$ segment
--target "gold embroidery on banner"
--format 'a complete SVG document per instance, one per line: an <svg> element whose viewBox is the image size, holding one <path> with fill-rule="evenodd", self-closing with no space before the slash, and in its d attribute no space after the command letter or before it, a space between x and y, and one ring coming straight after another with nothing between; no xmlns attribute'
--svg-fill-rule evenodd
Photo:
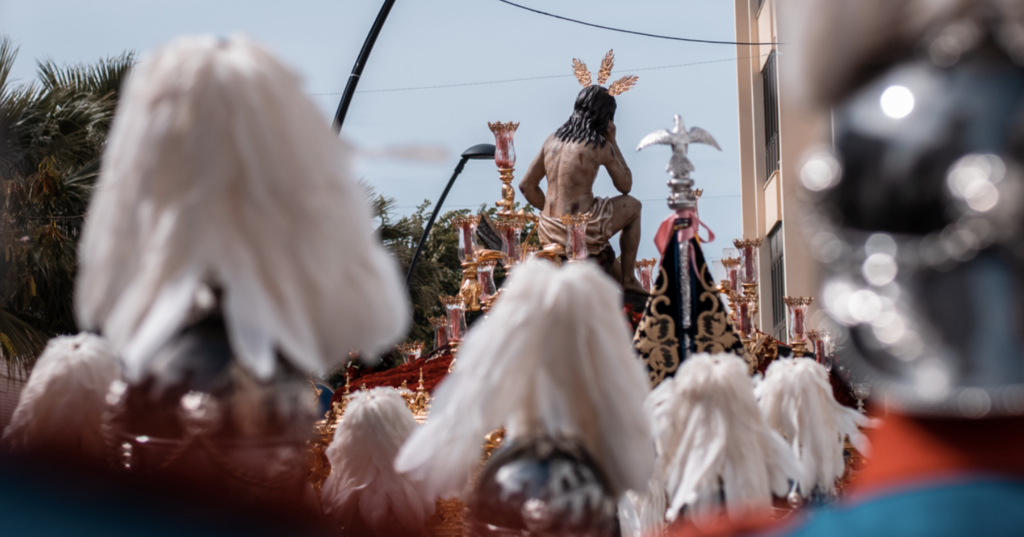
<svg viewBox="0 0 1024 537"><path fill-rule="evenodd" d="M638 326L633 343L643 362L648 368L652 387L657 386L669 375L675 372L680 365L679 343L675 335L676 323L670 315L658 311L659 306L667 308L670 304L669 297L665 295L670 282L665 269L660 267L660 277L656 281L662 284L655 288L647 304L646 313Z"/></svg>
<svg viewBox="0 0 1024 537"><path fill-rule="evenodd" d="M717 289L712 285L707 285L707 264L703 264L699 280L704 290L700 296L700 302L711 302L711 309L700 314L697 321L697 333L695 339L696 353L735 353L735 349L742 348L741 342L735 331L729 329L730 323L724 311L721 310ZM741 356L750 363L748 354L744 349Z"/></svg>

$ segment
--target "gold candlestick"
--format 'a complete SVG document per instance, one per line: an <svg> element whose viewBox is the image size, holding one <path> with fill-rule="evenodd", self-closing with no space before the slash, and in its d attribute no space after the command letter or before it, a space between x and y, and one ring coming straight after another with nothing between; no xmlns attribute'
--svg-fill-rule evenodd
<svg viewBox="0 0 1024 537"><path fill-rule="evenodd" d="M496 156L495 160L499 170L499 178L502 183L502 197L495 205L499 207L498 216L507 217L514 215L515 191L512 185L515 160L515 155L513 141L514 134L519 126L519 122L495 123L488 122L488 127L495 136L496 144Z"/></svg>

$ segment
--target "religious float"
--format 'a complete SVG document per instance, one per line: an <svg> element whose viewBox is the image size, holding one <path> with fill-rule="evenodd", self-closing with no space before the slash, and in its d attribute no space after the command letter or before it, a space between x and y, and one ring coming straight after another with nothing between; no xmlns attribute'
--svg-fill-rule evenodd
<svg viewBox="0 0 1024 537"><path fill-rule="evenodd" d="M459 295L438 297L447 315L429 319L435 335L431 351L421 342L405 342L396 347L405 363L379 373L347 368L344 386L335 392L316 382L313 389L325 415L316 425L316 440L312 443L310 482L319 495L332 469L325 454L354 394L382 387L397 388L419 425L429 421L433 393L444 378L458 366L459 350L469 330L467 312L480 312L486 316L506 291L496 285L496 269L507 276L528 260L538 258L557 264L583 262L597 263L622 286L622 312L633 331L633 346L644 365L652 388L671 378L692 355L732 353L746 361L748 374L762 374L780 357L809 357L826 367L834 398L863 412L864 389L856 391L858 401L833 366L833 351L828 331L807 328L807 309L813 298L785 297L789 313L788 345L761 331L757 325L759 239L738 239L711 268L705 260L702 246L714 240L713 233L701 239L697 207L701 192L690 175L694 168L687 155L690 142L719 147L711 134L696 126L687 130L681 117L676 115L674 128L653 132L641 141L637 150L654 145L668 145L673 150L669 164L669 214L659 228L655 239L662 259L635 259L637 245L624 236L623 254L618 260L607 241L640 214L617 219L609 200L589 196L590 210L579 211L580 204L551 207L534 190L545 174L544 161L548 145L568 141L583 149L581 169L560 170L572 181L576 172L584 182L603 163L614 180L630 174L611 132L573 131L573 120L584 120L583 114L607 114L600 119L608 124L614 116L614 96L629 90L637 77L624 77L603 89L613 66L613 53L608 51L594 86L585 64L574 59L574 72L583 86L573 118L549 139L519 186L540 214L517 210L513 185L516 160L514 137L519 123L487 123L495 138L494 155L502 188L496 218L484 214L456 217L451 223L458 231L458 253L463 272ZM482 535L471 522L472 513L462 500L437 498L436 511L425 523L424 536ZM480 439L480 469L502 444L505 430L500 428ZM836 489L841 492L862 459L850 442L846 442L842 476ZM804 502L795 491L786 502L775 504L781 518ZM606 155L604 144L587 145L588 136L608 142ZM529 244L538 234L542 248Z"/></svg>

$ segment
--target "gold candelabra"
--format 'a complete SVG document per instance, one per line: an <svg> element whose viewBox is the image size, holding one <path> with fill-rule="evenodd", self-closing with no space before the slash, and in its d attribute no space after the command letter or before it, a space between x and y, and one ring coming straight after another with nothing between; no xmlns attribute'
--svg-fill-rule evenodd
<svg viewBox="0 0 1024 537"><path fill-rule="evenodd" d="M740 261L742 266L740 267L741 281L744 296L757 296L757 281L758 277L757 272L758 269L756 260L757 252L762 243L762 239L758 238L756 239L738 239L734 240L734 245L741 253Z"/></svg>
<svg viewBox="0 0 1024 537"><path fill-rule="evenodd" d="M496 138L496 162L499 172L499 178L502 183L502 197L495 205L499 207L498 216L503 217L509 217L515 215L515 191L512 186L515 158L513 139L514 134L520 123L509 122L505 123L499 122L492 123L488 121L488 126Z"/></svg>
<svg viewBox="0 0 1024 537"><path fill-rule="evenodd" d="M470 311L478 311L480 307L479 299L480 295L480 288L478 282L477 271L478 261L475 240L475 232L480 220L480 215L472 215L464 216L460 215L452 218L451 225L459 231L462 250L462 261L463 277L460 286L460 295L463 297L466 309Z"/></svg>
<svg viewBox="0 0 1024 537"><path fill-rule="evenodd" d="M408 389L406 381L403 381L400 391L408 407L413 414L418 424L425 423L430 410L430 394L425 388L423 368L421 367L419 371L419 379L418 386L415 392Z"/></svg>
<svg viewBox="0 0 1024 537"><path fill-rule="evenodd" d="M813 301L813 297L787 297L782 298L789 310L789 333L794 357L803 357L807 352L806 343L807 336L806 327L806 315L807 309Z"/></svg>

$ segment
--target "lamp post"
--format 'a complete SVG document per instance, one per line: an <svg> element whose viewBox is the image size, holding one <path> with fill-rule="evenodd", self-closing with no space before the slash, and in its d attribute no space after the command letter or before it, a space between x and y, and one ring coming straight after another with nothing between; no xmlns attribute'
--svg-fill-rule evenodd
<svg viewBox="0 0 1024 537"><path fill-rule="evenodd" d="M333 124L335 132L340 132L352 99L364 68L379 34L390 12L395 0L385 0L358 56L345 88L337 110Z"/></svg>
<svg viewBox="0 0 1024 537"><path fill-rule="evenodd" d="M457 177L461 174L467 161L471 159L475 160L494 159L496 148L494 144L477 144L464 151L461 158L440 197L419 241L417 248L412 259L407 273L406 282L406 289L408 289L419 257L423 247L444 202Z"/></svg>

